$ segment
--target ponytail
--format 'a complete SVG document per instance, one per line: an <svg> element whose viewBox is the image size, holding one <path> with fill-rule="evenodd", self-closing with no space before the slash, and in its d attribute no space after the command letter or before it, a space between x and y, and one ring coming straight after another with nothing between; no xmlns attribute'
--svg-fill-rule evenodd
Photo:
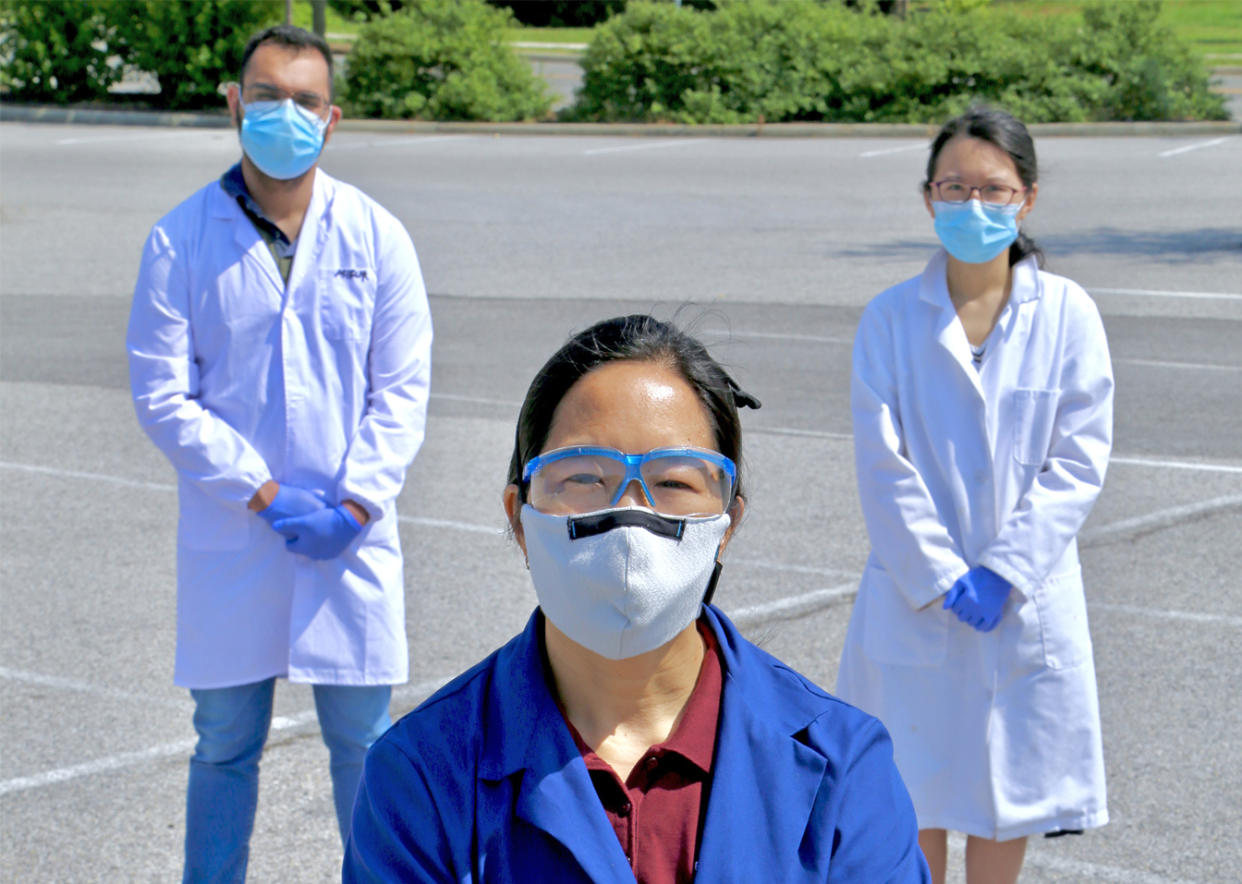
<svg viewBox="0 0 1242 884"><path fill-rule="evenodd" d="M1019 231L1017 238L1011 245L1009 249L1009 265L1013 266L1022 260L1032 255L1036 257L1038 267L1043 268L1045 263L1045 256L1043 251L1032 238L1028 237L1024 232Z"/></svg>

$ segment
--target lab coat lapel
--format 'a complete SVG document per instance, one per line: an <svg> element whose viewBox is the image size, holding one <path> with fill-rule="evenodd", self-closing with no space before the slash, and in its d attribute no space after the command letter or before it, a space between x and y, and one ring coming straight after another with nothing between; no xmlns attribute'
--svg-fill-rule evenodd
<svg viewBox="0 0 1242 884"><path fill-rule="evenodd" d="M285 287L278 268L262 236L234 198L231 197L220 186L216 190L216 207L215 216L233 225L234 243L243 261L248 261L256 265L261 269L276 292L283 293Z"/></svg>
<svg viewBox="0 0 1242 884"><path fill-rule="evenodd" d="M319 267L319 259L329 233L331 197L333 180L316 167L311 200L304 216L298 239L287 287L289 292L296 292L308 273L313 273L313 268Z"/></svg>
<svg viewBox="0 0 1242 884"><path fill-rule="evenodd" d="M591 882L634 882L633 874L619 842L608 821L581 756L575 751L571 758L546 750L541 757L527 759L530 765L523 774L516 805L518 818L541 830L564 846L572 854Z"/></svg>
<svg viewBox="0 0 1242 884"><path fill-rule="evenodd" d="M586 766L567 728L561 725L561 716L544 677L540 637L542 614L536 609L518 643L513 648L513 658L497 668L508 676L497 684L495 726L488 722L488 747L483 757L495 760L479 773L484 779L519 778L515 810L517 817L565 846L592 882L635 882L630 867L596 793Z"/></svg>
<svg viewBox="0 0 1242 884"><path fill-rule="evenodd" d="M947 254L943 249L929 263L919 280L919 299L928 304L932 311L935 325L934 331L936 343L944 350L982 402L985 398L978 372L971 363L969 342L955 309L948 291L946 272Z"/></svg>
<svg viewBox="0 0 1242 884"><path fill-rule="evenodd" d="M799 851L828 765L825 757L794 738L811 723L782 701L786 685L775 683L772 670L760 661L739 658L740 634L716 609L707 609L724 655L725 677L712 783L700 846L696 878L705 881L742 880L794 880L798 877ZM773 863L790 863L784 867L774 867Z"/></svg>

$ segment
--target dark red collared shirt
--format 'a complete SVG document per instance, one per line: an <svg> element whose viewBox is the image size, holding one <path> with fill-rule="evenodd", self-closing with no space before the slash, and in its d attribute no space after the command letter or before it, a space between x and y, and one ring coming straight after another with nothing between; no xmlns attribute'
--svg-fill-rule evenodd
<svg viewBox="0 0 1242 884"><path fill-rule="evenodd" d="M635 766L625 782L584 741L570 721L565 720L585 762L598 795L639 884L668 884L693 881L697 848L708 797L722 690L722 670L717 639L701 619L697 625L706 647L698 679L678 724L666 741L651 747Z"/></svg>

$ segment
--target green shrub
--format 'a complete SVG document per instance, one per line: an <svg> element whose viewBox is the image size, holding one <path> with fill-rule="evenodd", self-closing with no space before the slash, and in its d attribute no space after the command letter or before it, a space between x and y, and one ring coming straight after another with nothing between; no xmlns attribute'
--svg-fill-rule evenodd
<svg viewBox="0 0 1242 884"><path fill-rule="evenodd" d="M113 14L122 13L123 20L117 22L118 37L127 48L129 64L158 76L161 92L152 100L160 107L171 109L193 109L222 106L218 88L221 83L238 79L241 60L246 42L256 31L283 20L283 0L115 0L109 6Z"/></svg>
<svg viewBox="0 0 1242 884"><path fill-rule="evenodd" d="M344 99L350 114L388 118L509 121L542 117L552 105L544 84L505 42L506 30L514 21L508 10L494 8L478 0L414 0L394 14L372 20L361 29L347 58Z"/></svg>
<svg viewBox="0 0 1242 884"><path fill-rule="evenodd" d="M21 100L60 103L84 101L105 96L109 86L118 81L123 72L118 58L109 63L108 45L113 43L112 26L105 12L105 0L44 0L38 3L27 0L3 0L0 4L0 83L13 97Z"/></svg>
<svg viewBox="0 0 1242 884"><path fill-rule="evenodd" d="M597 27L581 63L584 72L583 83L572 115L577 118L607 120L649 120L676 119L684 115L687 92L695 96L698 104L695 121L716 121L711 101L713 81L718 78L720 46L711 36L707 17L695 10L666 4L634 3L624 13Z"/></svg>
<svg viewBox="0 0 1242 884"><path fill-rule="evenodd" d="M846 7L799 0L725 3L716 13L702 13L666 5L635 4L600 27L583 58L584 80L575 105L563 114L566 119L660 121L705 123L810 120L841 122L937 122L981 100L1002 105L1028 122L1135 119L1225 119L1223 99L1207 91L1208 77L1187 49L1158 20L1158 0L1089 5L1082 16L1026 17L973 0L953 0L921 6L904 20Z"/></svg>

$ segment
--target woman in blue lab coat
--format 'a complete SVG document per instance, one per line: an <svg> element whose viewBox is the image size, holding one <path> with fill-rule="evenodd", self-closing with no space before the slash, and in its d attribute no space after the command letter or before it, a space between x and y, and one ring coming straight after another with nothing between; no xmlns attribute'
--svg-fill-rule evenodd
<svg viewBox="0 0 1242 884"><path fill-rule="evenodd" d="M575 336L547 362L532 383L522 406L503 504L515 538L526 557L539 604L522 633L415 709L374 745L368 755L344 865L344 881L525 882L742 881L927 882L911 803L893 763L889 738L881 723L832 697L749 642L711 602L724 551L743 513L739 405L756 407L699 343L667 323L637 315L607 320Z"/></svg>

